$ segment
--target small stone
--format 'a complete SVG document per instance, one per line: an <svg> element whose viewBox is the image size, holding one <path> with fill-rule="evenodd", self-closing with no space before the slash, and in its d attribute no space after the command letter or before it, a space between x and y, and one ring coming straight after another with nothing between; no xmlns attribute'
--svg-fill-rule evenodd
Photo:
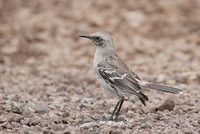
<svg viewBox="0 0 200 134"><path fill-rule="evenodd" d="M67 131L62 134L72 134L68 131Z"/></svg>
<svg viewBox="0 0 200 134"><path fill-rule="evenodd" d="M19 122L24 125L28 125L30 119L28 118L25 118Z"/></svg>
<svg viewBox="0 0 200 134"><path fill-rule="evenodd" d="M193 134L191 130L187 128L186 128L183 130L184 134Z"/></svg>
<svg viewBox="0 0 200 134"><path fill-rule="evenodd" d="M152 128L150 124L148 123L143 123L142 125L141 123L141 128L144 129Z"/></svg>
<svg viewBox="0 0 200 134"><path fill-rule="evenodd" d="M112 128L109 127L105 128L103 133L106 134L110 134L111 130L111 129Z"/></svg>
<svg viewBox="0 0 200 134"><path fill-rule="evenodd" d="M38 125L40 122L40 118L38 117L34 117L30 119L28 125L33 126Z"/></svg>
<svg viewBox="0 0 200 134"><path fill-rule="evenodd" d="M174 109L175 105L174 101L171 99L167 99L165 102L156 108L155 107L155 111L162 111L167 110L172 111Z"/></svg>
<svg viewBox="0 0 200 134"><path fill-rule="evenodd" d="M0 123L0 127L3 128L7 128L7 126L8 122L5 122L1 124Z"/></svg>
<svg viewBox="0 0 200 134"><path fill-rule="evenodd" d="M87 128L96 126L98 124L95 122L90 122L82 124L81 123L80 128Z"/></svg>
<svg viewBox="0 0 200 134"><path fill-rule="evenodd" d="M46 130L42 133L45 134L54 134L54 132L49 130Z"/></svg>
<svg viewBox="0 0 200 134"><path fill-rule="evenodd" d="M20 105L16 103L12 103L11 108L13 113L21 114L22 113L22 109Z"/></svg>
<svg viewBox="0 0 200 134"><path fill-rule="evenodd" d="M36 107L35 108L35 112L40 114L44 114L48 112L49 112L49 108L45 106L38 106Z"/></svg>
<svg viewBox="0 0 200 134"><path fill-rule="evenodd" d="M62 113L62 116L63 118L71 116L70 115L70 113L69 112L66 112Z"/></svg>
<svg viewBox="0 0 200 134"><path fill-rule="evenodd" d="M11 125L15 128L17 128L21 127L21 124L17 122L12 122Z"/></svg>
<svg viewBox="0 0 200 134"><path fill-rule="evenodd" d="M0 124L1 124L7 121L7 119L5 117L1 116L0 117Z"/></svg>
<svg viewBox="0 0 200 134"><path fill-rule="evenodd" d="M161 74L159 75L158 76L156 82L158 82L158 83L166 81L167 79L166 75L162 74Z"/></svg>
<svg viewBox="0 0 200 134"><path fill-rule="evenodd" d="M62 118L62 122L66 124L68 124L70 122L70 118L66 117L64 118Z"/></svg>
<svg viewBox="0 0 200 134"><path fill-rule="evenodd" d="M57 90L56 88L57 92L61 92L64 91L64 92L68 89L64 86L60 86L62 87L58 87Z"/></svg>
<svg viewBox="0 0 200 134"><path fill-rule="evenodd" d="M22 114L25 118L32 117L34 113L32 109L31 111L31 108L27 107L25 107L22 112Z"/></svg>
<svg viewBox="0 0 200 134"><path fill-rule="evenodd" d="M22 126L22 127L25 134L33 134L34 133L32 128L29 127L25 125Z"/></svg>
<svg viewBox="0 0 200 134"><path fill-rule="evenodd" d="M200 119L198 119L198 124L200 124Z"/></svg>
<svg viewBox="0 0 200 134"><path fill-rule="evenodd" d="M123 134L122 131L114 130L113 130L109 133L112 134Z"/></svg>
<svg viewBox="0 0 200 134"><path fill-rule="evenodd" d="M11 121L16 122L20 122L23 118L24 117L18 114L13 114L15 115L11 115L13 116Z"/></svg>

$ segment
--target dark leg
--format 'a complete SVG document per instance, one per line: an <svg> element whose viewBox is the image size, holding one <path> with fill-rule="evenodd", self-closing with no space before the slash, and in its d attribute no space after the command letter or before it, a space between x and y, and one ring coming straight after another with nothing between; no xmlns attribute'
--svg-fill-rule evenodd
<svg viewBox="0 0 200 134"><path fill-rule="evenodd" d="M116 121L119 115L119 113L123 104L124 100L124 98L123 96L119 102L121 102L119 104L119 108L117 110L115 119Z"/></svg>
<svg viewBox="0 0 200 134"><path fill-rule="evenodd" d="M121 100L119 101L118 102L115 107L110 119L113 120L113 116L114 116L116 111L118 107L121 102Z"/></svg>

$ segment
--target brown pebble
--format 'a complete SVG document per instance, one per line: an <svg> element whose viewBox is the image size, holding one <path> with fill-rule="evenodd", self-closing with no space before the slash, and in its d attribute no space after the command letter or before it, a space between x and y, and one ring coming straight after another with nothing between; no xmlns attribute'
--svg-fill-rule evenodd
<svg viewBox="0 0 200 134"><path fill-rule="evenodd" d="M165 100L162 104L157 107L152 109L151 112L154 112L167 110L172 111L174 109L175 105L174 101L172 100L174 99L169 99Z"/></svg>
<svg viewBox="0 0 200 134"><path fill-rule="evenodd" d="M69 112L66 112L62 113L62 116L63 118L71 116L70 115L70 113Z"/></svg>
<svg viewBox="0 0 200 134"><path fill-rule="evenodd" d="M70 120L70 118L68 117L64 117L66 118L62 118L62 122L66 124L68 124Z"/></svg>

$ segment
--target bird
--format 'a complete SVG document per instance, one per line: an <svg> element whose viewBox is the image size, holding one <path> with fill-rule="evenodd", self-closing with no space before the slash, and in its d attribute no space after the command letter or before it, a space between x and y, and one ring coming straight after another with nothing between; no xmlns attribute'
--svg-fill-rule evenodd
<svg viewBox="0 0 200 134"><path fill-rule="evenodd" d="M182 90L178 88L171 87L166 85L157 84L149 82L143 81L139 76L129 69L127 65L123 62L121 58L118 56L116 48L115 48L113 39L109 33L105 32L94 32L96 33L88 34L82 34L77 37L80 37L90 39L96 47L95 53L93 61L93 66L96 77L99 82L101 87L104 89L109 91L115 95L119 100L116 105L109 120L118 120L118 117L122 106L125 100L125 98L129 97L131 95L136 95L142 103L145 107L146 105L146 101L150 100L148 98L143 92L144 89L151 89L164 92L175 94L182 93Z"/></svg>

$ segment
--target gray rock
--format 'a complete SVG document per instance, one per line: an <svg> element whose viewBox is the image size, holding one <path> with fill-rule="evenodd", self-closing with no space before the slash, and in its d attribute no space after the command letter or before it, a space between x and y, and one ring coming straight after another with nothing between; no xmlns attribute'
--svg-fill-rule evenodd
<svg viewBox="0 0 200 134"><path fill-rule="evenodd" d="M49 112L49 108L45 106L39 105L41 106L36 106L35 108L35 112L40 114L44 114L48 112Z"/></svg>
<svg viewBox="0 0 200 134"><path fill-rule="evenodd" d="M39 124L41 119L38 117L32 117L34 118L30 118L28 125L33 126L38 125Z"/></svg>
<svg viewBox="0 0 200 134"><path fill-rule="evenodd" d="M28 126L24 125L21 127L23 128L23 132L26 134L34 134L34 133L33 129Z"/></svg>
<svg viewBox="0 0 200 134"><path fill-rule="evenodd" d="M7 121L7 120L4 116L0 116L0 124L1 124Z"/></svg>
<svg viewBox="0 0 200 134"><path fill-rule="evenodd" d="M54 134L56 133L51 130L46 130L42 133L45 134Z"/></svg>
<svg viewBox="0 0 200 134"><path fill-rule="evenodd" d="M62 122L66 124L68 124L70 122L70 118L68 117L64 117L66 118L62 118Z"/></svg>
<svg viewBox="0 0 200 134"><path fill-rule="evenodd" d="M146 122L146 123L141 124L141 128L144 129L152 128L150 123Z"/></svg>
<svg viewBox="0 0 200 134"><path fill-rule="evenodd" d="M21 114L22 112L22 105L21 105L17 103L12 103L11 105L11 109L13 113Z"/></svg>
<svg viewBox="0 0 200 134"><path fill-rule="evenodd" d="M70 113L68 112L63 112L62 115L63 118L71 116L70 115Z"/></svg>
<svg viewBox="0 0 200 134"><path fill-rule="evenodd" d="M30 118L24 118L24 119L19 122L24 125L28 125Z"/></svg>

